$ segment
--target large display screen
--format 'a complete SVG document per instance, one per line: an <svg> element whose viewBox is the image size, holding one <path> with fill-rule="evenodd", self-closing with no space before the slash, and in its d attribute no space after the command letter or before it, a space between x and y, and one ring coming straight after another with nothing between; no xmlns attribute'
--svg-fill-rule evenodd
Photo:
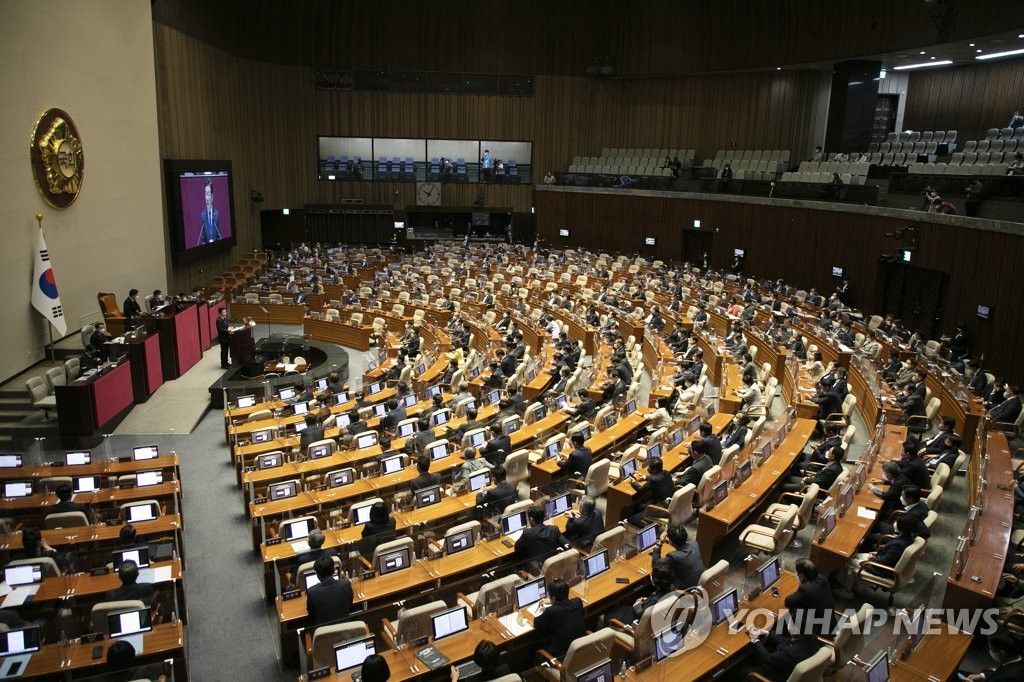
<svg viewBox="0 0 1024 682"><path fill-rule="evenodd" d="M169 215L169 227L175 262L189 262L232 248L236 242L233 205L233 191L230 161L175 160L165 160L165 177Z"/></svg>

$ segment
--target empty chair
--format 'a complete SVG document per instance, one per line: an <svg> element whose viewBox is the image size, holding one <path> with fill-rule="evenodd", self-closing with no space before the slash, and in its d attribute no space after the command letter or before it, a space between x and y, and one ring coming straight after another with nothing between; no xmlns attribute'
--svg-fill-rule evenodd
<svg viewBox="0 0 1024 682"><path fill-rule="evenodd" d="M26 388L32 401L33 406L42 409L44 413L44 419L49 420L49 411L56 408L56 397L49 394L46 383L42 377L30 377L26 382Z"/></svg>
<svg viewBox="0 0 1024 682"><path fill-rule="evenodd" d="M790 504L786 510L779 515L777 523L774 527L755 524L749 526L742 531L739 537L741 543L751 549L773 555L779 554L790 542L794 535L794 526L799 509L796 504Z"/></svg>
<svg viewBox="0 0 1024 682"><path fill-rule="evenodd" d="M399 610L396 621L393 625L388 618L383 618L380 635L389 647L395 648L425 637L431 632L431 616L448 608L444 601L437 600L422 605L407 609L403 608Z"/></svg>
<svg viewBox="0 0 1024 682"><path fill-rule="evenodd" d="M509 575L483 584L480 589L467 595L459 593L457 598L458 604L462 605L468 609L472 617L478 619L491 613L495 613L512 602L512 593L515 587L524 581L516 572Z"/></svg>
<svg viewBox="0 0 1024 682"><path fill-rule="evenodd" d="M51 529L79 527L89 526L90 522L85 513L80 511L71 511L69 512L64 512L49 514L44 517L44 528Z"/></svg>
<svg viewBox="0 0 1024 682"><path fill-rule="evenodd" d="M713 599L721 593L726 585L726 578L729 572L730 564L727 559L721 559L715 564L704 571L699 578L698 585L706 591L709 599Z"/></svg>
<svg viewBox="0 0 1024 682"><path fill-rule="evenodd" d="M109 623L108 616L119 613L131 611L143 610L147 608L144 602L140 600L125 600L119 601L100 602L94 605L91 610L91 614L92 628L94 632L100 632L105 635L109 635Z"/></svg>
<svg viewBox="0 0 1024 682"><path fill-rule="evenodd" d="M542 649L538 651L550 665L536 668L542 678L554 682L571 681L576 679L578 674L600 663L608 657L615 643L615 631L607 627L574 640L561 661Z"/></svg>
<svg viewBox="0 0 1024 682"><path fill-rule="evenodd" d="M567 582L573 582L577 576L580 553L577 549L569 549L553 555L547 558L541 566L540 574L544 577L545 583L549 585L556 579L561 579Z"/></svg>

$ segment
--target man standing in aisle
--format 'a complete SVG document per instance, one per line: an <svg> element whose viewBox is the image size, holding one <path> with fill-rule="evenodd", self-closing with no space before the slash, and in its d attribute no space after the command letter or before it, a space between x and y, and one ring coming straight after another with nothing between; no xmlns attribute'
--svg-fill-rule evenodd
<svg viewBox="0 0 1024 682"><path fill-rule="evenodd" d="M493 165L493 158L488 150L485 150L482 157L480 166L481 170L481 180L484 182L491 182L491 177Z"/></svg>
<svg viewBox="0 0 1024 682"><path fill-rule="evenodd" d="M230 325L228 321L226 308L222 307L218 309L218 317L216 321L216 325L220 347L221 360L220 364L222 369L229 369L228 356L230 332Z"/></svg>

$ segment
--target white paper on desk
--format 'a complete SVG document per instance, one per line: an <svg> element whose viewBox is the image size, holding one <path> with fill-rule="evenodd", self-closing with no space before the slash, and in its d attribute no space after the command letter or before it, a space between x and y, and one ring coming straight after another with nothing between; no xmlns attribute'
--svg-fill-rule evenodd
<svg viewBox="0 0 1024 682"><path fill-rule="evenodd" d="M154 568L140 569L139 573L138 582L153 584L153 583L168 582L173 580L172 566L161 566Z"/></svg>
<svg viewBox="0 0 1024 682"><path fill-rule="evenodd" d="M876 518L877 514L874 510L862 507L857 507L857 517L873 520Z"/></svg>
<svg viewBox="0 0 1024 682"><path fill-rule="evenodd" d="M529 620L523 616L518 611L499 618L499 620L504 627L515 637L516 637L534 630Z"/></svg>
<svg viewBox="0 0 1024 682"><path fill-rule="evenodd" d="M0 597L3 597L11 593L12 588L4 582L0 582Z"/></svg>
<svg viewBox="0 0 1024 682"><path fill-rule="evenodd" d="M289 364L284 364L284 371L294 371L296 370L298 365L293 363L287 363Z"/></svg>
<svg viewBox="0 0 1024 682"><path fill-rule="evenodd" d="M31 596L34 596L41 586L37 584L38 585L21 586L13 589L5 598L0 607L5 608L19 606L25 603L26 599Z"/></svg>
<svg viewBox="0 0 1024 682"><path fill-rule="evenodd" d="M303 541L298 541L300 542L291 543L291 546L294 552L298 554L304 553L309 551L310 547L307 542Z"/></svg>

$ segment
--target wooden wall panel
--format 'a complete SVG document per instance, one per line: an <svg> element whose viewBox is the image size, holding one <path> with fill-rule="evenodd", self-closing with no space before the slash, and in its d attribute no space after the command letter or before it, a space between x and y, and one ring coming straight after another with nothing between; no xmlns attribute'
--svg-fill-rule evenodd
<svg viewBox="0 0 1024 682"><path fill-rule="evenodd" d="M648 258L681 259L684 240L694 218L702 219L702 230L713 235L711 266L724 269L731 267L733 248L745 248L747 256L744 271L760 278L782 278L800 287L814 287L826 294L834 289L831 267L839 264L847 269L855 306L871 312L881 311L887 266L878 257L899 248L899 243L885 235L913 223L907 219L775 205L617 193L576 191L538 191L535 195L537 233L543 244L555 247L582 247L614 253L640 253ZM1018 314L1020 306L1016 285L1024 241L1022 236L926 222L927 214L921 214L919 247L913 265L946 273L949 277L941 329L948 334L958 322L967 322L974 335L976 351L985 354L989 367L1017 381L1024 381L1024 357L1017 351L1017 340L1024 332L1024 318ZM996 314L987 322L976 317L977 304L993 305ZM643 236L655 236L658 246L653 249L643 246ZM559 228L570 228L569 239L557 237Z"/></svg>
<svg viewBox="0 0 1024 682"><path fill-rule="evenodd" d="M1019 6L1007 0L972 3L927 3L920 0L861 0L853 11L846 3L799 0L772 3L755 1L710 3L651 0L624 3L620 0L494 0L484 3L389 0L373 3L314 0L286 3L275 0L223 0L201 3L190 0L158 0L153 10L155 20L239 56L267 62L367 70L419 70L484 73L582 75L593 62L610 64L622 75L684 74L826 62L900 50L1003 31ZM942 9L936 6L950 7L956 18L941 30L932 17Z"/></svg>
<svg viewBox="0 0 1024 682"><path fill-rule="evenodd" d="M910 130L957 130L961 146L965 140L983 139L987 129L1006 126L1013 111L1024 107L1020 93L1024 90L1024 60L1020 58L910 74L904 120L904 128Z"/></svg>

